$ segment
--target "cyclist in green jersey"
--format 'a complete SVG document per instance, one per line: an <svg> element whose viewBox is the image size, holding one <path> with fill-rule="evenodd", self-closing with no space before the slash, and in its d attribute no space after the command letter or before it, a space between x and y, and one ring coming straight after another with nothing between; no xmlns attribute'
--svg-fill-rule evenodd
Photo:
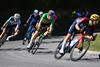
<svg viewBox="0 0 100 67"><path fill-rule="evenodd" d="M55 12L53 10L49 10L48 13L44 13L40 19L39 23L36 25L36 29L37 28L35 32L32 36L29 44L28 43L27 49L31 49L32 48L32 44L36 43L35 42L35 40L42 32L43 34L43 39L45 37L52 32L54 23L55 22L54 18Z"/></svg>

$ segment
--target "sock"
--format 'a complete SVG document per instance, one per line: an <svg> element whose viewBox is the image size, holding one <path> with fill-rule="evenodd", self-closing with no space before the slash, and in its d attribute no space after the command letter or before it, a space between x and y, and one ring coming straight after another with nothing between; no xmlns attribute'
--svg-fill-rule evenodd
<svg viewBox="0 0 100 67"><path fill-rule="evenodd" d="M62 49L63 51L66 44L66 42L64 40L61 47L61 51Z"/></svg>
<svg viewBox="0 0 100 67"><path fill-rule="evenodd" d="M33 40L31 40L28 45L27 47L30 48L31 44L32 46Z"/></svg>

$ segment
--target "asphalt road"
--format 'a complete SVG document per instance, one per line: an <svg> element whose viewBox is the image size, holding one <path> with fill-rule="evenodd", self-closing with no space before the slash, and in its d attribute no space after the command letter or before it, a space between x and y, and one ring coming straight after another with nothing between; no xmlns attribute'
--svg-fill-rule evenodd
<svg viewBox="0 0 100 67"><path fill-rule="evenodd" d="M53 37L49 39L45 39L36 53L37 54L32 55L32 54L27 52L26 48L27 44L26 45L22 45L22 41L21 40L17 41L13 41L7 42L1 47L0 48L0 67L100 67L100 59L98 59L98 52L87 52L85 56L80 60L76 62L71 61L69 55L70 54L67 54L59 60L55 59L54 57L54 53L55 49L58 44L63 38L64 37Z"/></svg>

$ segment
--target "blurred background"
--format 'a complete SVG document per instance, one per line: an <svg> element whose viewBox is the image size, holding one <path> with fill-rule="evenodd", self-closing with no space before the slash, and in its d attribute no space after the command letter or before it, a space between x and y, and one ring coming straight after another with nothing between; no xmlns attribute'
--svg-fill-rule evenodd
<svg viewBox="0 0 100 67"><path fill-rule="evenodd" d="M72 13L73 11L80 10L85 10L89 12L90 13L96 13L100 14L100 7L99 5L100 1L98 0L1 0L0 5L0 28L10 16L17 12L21 14L22 25L21 30L22 30L20 34L21 37L25 32L26 30L27 29L23 28L23 24L25 23L29 16L34 10L34 9L38 9L39 11L43 10L41 11L46 12L50 9L53 9L56 13L57 17L58 15L58 20L55 24L53 33L51 34L54 35L58 36L62 35L66 35L67 31L69 27L72 22L72 17L73 19ZM98 27L97 31L99 31L99 29L100 25L96 26Z"/></svg>

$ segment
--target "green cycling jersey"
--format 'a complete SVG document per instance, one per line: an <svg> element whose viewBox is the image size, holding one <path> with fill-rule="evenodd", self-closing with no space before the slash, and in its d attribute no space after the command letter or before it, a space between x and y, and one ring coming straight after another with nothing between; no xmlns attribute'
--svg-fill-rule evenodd
<svg viewBox="0 0 100 67"><path fill-rule="evenodd" d="M50 24L54 25L54 17L53 17L50 19L48 19L48 13L44 13L41 18L41 20L40 18L41 24L45 24L45 25L47 24L52 25Z"/></svg>

